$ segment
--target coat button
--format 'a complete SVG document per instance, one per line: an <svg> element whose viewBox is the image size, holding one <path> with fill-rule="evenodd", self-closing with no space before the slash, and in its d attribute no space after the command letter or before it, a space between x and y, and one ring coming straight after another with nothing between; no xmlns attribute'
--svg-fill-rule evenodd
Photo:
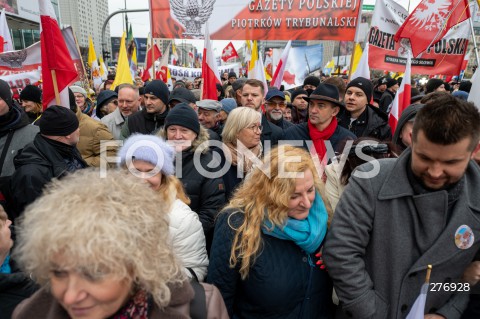
<svg viewBox="0 0 480 319"><path fill-rule="evenodd" d="M408 305L404 304L401 306L401 312L406 312L407 308L408 310Z"/></svg>
<svg viewBox="0 0 480 319"><path fill-rule="evenodd" d="M302 260L303 262L307 262L308 260L308 258L307 257L303 257Z"/></svg>

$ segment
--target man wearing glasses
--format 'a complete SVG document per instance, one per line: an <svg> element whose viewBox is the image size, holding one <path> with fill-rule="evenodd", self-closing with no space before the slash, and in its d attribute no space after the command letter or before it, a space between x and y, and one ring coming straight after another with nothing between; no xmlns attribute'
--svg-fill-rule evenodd
<svg viewBox="0 0 480 319"><path fill-rule="evenodd" d="M285 99L285 94L281 91L275 88L270 88L266 96L266 101L265 105L266 111L266 116L268 121L283 129L284 130L294 125L283 118L283 114L287 106L287 103Z"/></svg>
<svg viewBox="0 0 480 319"><path fill-rule="evenodd" d="M129 83L119 84L118 91L118 107L111 113L103 117L101 120L109 129L116 140L121 140L121 131L127 117L133 114L138 111L140 104L140 100L139 91L137 87Z"/></svg>

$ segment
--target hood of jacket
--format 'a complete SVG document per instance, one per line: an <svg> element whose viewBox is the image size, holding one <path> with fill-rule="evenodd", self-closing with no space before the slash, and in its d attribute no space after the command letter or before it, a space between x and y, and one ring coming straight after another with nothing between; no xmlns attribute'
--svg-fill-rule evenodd
<svg viewBox="0 0 480 319"><path fill-rule="evenodd" d="M5 125L0 125L0 137L8 133L8 131L18 129L28 125L30 125L30 123L28 115L22 110L16 106L15 105L10 108L10 109L8 113L4 115L5 117L9 116L9 122Z"/></svg>
<svg viewBox="0 0 480 319"><path fill-rule="evenodd" d="M418 112L422 107L423 109L423 104L413 104L409 106L402 112L402 113L398 122L392 141L395 145L399 145L403 147L406 147L401 140L400 137L401 132L406 123L412 119L415 118Z"/></svg>

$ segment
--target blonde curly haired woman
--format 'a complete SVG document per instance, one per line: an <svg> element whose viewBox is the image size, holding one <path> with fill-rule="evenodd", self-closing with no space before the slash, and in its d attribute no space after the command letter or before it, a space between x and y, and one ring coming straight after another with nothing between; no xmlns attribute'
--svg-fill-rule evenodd
<svg viewBox="0 0 480 319"><path fill-rule="evenodd" d="M158 318L190 318L190 303L194 297L194 292L169 244L168 206L159 204L162 200L161 196L134 177L121 171L110 171L105 178L100 178L97 171L85 170L50 183L40 198L28 207L20 219L14 256L23 268L44 287L17 307L13 315L14 319L33 318L87 318L91 319L110 318L135 319ZM207 313L221 313L222 305L217 303L215 308L211 303Z"/></svg>
<svg viewBox="0 0 480 319"><path fill-rule="evenodd" d="M229 204L217 219L211 253L207 280L217 286L221 291L230 316L236 318L330 318L332 285L327 273L315 265L315 253L320 250L327 230L327 222L332 213L329 204L324 201L324 186L318 175L310 154L302 149L286 145L274 149L265 155L265 164L254 169L235 193Z"/></svg>
<svg viewBox="0 0 480 319"><path fill-rule="evenodd" d="M208 259L206 247L206 242L202 226L197 214L189 208L190 200L184 190L182 183L175 177L174 158L174 150L164 140L159 137L151 135L134 134L127 139L118 153L120 160L120 167L127 169L133 174L147 182L151 188L160 193L163 198L162 203L169 208L169 226L172 245L175 252L183 264L187 275L192 276L199 281L203 281L207 273Z"/></svg>

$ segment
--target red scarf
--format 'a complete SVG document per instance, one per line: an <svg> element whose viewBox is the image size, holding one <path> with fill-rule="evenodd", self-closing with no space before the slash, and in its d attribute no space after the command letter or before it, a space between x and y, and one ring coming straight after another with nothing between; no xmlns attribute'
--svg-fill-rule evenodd
<svg viewBox="0 0 480 319"><path fill-rule="evenodd" d="M323 131L319 131L308 119L308 126L310 138L314 144L315 150L319 157L322 162L324 162L324 158L327 152L326 146L324 141L329 139L334 133L338 125L336 117L333 117L331 123ZM324 163L328 162L327 158Z"/></svg>

